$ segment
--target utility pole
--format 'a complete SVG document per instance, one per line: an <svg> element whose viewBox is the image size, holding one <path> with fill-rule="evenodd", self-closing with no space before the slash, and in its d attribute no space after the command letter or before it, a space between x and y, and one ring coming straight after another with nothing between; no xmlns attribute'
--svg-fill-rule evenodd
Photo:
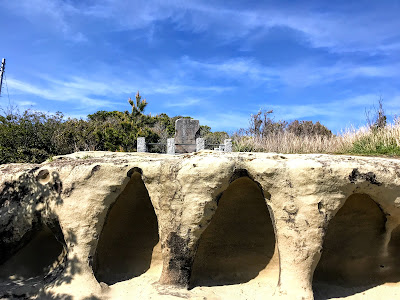
<svg viewBox="0 0 400 300"><path fill-rule="evenodd" d="M3 79L3 75L5 68L5 58L3 58L2 61L0 72L0 95L1 97L1 92Z"/></svg>

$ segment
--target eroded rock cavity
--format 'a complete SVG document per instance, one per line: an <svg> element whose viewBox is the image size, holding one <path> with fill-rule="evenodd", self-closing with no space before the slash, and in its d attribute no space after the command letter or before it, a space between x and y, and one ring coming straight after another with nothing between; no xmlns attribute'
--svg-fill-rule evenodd
<svg viewBox="0 0 400 300"><path fill-rule="evenodd" d="M152 254L155 247L160 251L156 246L159 240L158 231L158 222L149 195L139 172L134 172L131 176L130 181L109 210L99 240L95 256L94 267L94 273L98 281L112 284L138 276L146 272L150 267L152 260L152 256L158 256Z"/></svg>
<svg viewBox="0 0 400 300"><path fill-rule="evenodd" d="M389 247L389 252L385 250L385 232L386 216L376 202L369 196L365 194L352 194L330 222L328 227L323 246L323 250L321 258L314 273L314 285L319 295L324 293L323 288L328 297L343 297L386 282L396 282L400 280L400 261L398 255L400 253L399 236L396 230L392 233L392 237ZM329 284L330 288L323 287Z"/></svg>
<svg viewBox="0 0 400 300"><path fill-rule="evenodd" d="M32 233L32 237L29 242L1 265L0 266L0 292L10 296L12 295L17 296L24 295L26 291L32 292L36 291L41 287L43 283L49 282L59 274L65 266L64 261L66 253L64 240L57 240L56 236L48 226L43 225Z"/></svg>
<svg viewBox="0 0 400 300"><path fill-rule="evenodd" d="M256 278L262 281L265 276L278 278L278 257L273 258L275 249L275 237L274 230L268 209L262 192L258 185L248 177L241 177L231 183L218 202L218 207L210 223L200 238L197 253L195 257L192 273L191 286L211 286L244 283ZM271 273L269 269L276 269Z"/></svg>

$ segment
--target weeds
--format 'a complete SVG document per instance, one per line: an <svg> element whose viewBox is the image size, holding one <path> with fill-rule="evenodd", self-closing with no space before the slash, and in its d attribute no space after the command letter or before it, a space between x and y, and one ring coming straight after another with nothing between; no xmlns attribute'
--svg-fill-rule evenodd
<svg viewBox="0 0 400 300"><path fill-rule="evenodd" d="M393 155L400 156L400 124L394 124L388 125L383 128L369 129L370 130L364 129L359 131L355 133L355 137L353 137L353 143L351 147L348 152L354 154L377 155Z"/></svg>
<svg viewBox="0 0 400 300"><path fill-rule="evenodd" d="M318 122L314 124L310 121L294 121L290 124L282 121L275 122L267 117L272 111L261 114L253 115L248 130L243 129L236 132L233 136L233 151L246 152L266 152L289 153L319 153L342 154L375 155L379 155L400 156L400 119L396 118L392 124L387 124L381 101L376 118L365 126L359 129L350 128L338 135L334 135L322 125Z"/></svg>

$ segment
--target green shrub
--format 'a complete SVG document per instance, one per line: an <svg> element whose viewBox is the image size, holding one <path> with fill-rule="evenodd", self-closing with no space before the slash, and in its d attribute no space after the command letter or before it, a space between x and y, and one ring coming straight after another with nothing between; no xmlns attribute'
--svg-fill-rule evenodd
<svg viewBox="0 0 400 300"><path fill-rule="evenodd" d="M28 162L37 163L42 162L52 155L57 154L57 149L52 141L52 137L59 127L63 120L63 116L60 112L53 115L27 110L23 113L13 112L12 111L0 116L0 163Z"/></svg>
<svg viewBox="0 0 400 300"><path fill-rule="evenodd" d="M352 147L349 152L353 154L376 155L400 155L400 147L399 143L400 135L398 135L396 140L396 134L400 133L400 129L396 131L396 127L390 128L383 128L371 128L371 130L359 136L353 143Z"/></svg>
<svg viewBox="0 0 400 300"><path fill-rule="evenodd" d="M87 120L69 118L65 120L61 113L51 114L29 110L21 113L12 110L0 116L0 163L20 163L25 162L40 163L56 155L61 155L81 151L125 151L129 152L136 151L138 137L145 137L147 143L166 142L166 138L173 137L175 130L175 121L182 116L169 117L166 113L154 116L142 114L147 104L146 100L142 100L138 92L135 102L129 98L129 103L132 107L132 111L99 111L89 115ZM212 133L209 127L205 126L208 130L205 138L216 144L228 136L225 132ZM165 147L156 146L148 148L152 152L165 152Z"/></svg>

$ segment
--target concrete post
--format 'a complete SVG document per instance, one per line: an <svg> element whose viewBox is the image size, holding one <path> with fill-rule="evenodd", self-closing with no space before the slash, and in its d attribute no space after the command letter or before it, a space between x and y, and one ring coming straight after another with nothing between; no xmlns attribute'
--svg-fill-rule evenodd
<svg viewBox="0 0 400 300"><path fill-rule="evenodd" d="M137 140L137 152L147 152L146 147L145 137L138 137Z"/></svg>
<svg viewBox="0 0 400 300"><path fill-rule="evenodd" d="M167 154L169 154L174 155L175 153L175 140L174 138L171 138L167 139Z"/></svg>
<svg viewBox="0 0 400 300"><path fill-rule="evenodd" d="M204 150L205 148L205 142L203 138L197 138L196 141L196 151Z"/></svg>
<svg viewBox="0 0 400 300"><path fill-rule="evenodd" d="M225 139L224 142L224 152L232 152L232 139Z"/></svg>

